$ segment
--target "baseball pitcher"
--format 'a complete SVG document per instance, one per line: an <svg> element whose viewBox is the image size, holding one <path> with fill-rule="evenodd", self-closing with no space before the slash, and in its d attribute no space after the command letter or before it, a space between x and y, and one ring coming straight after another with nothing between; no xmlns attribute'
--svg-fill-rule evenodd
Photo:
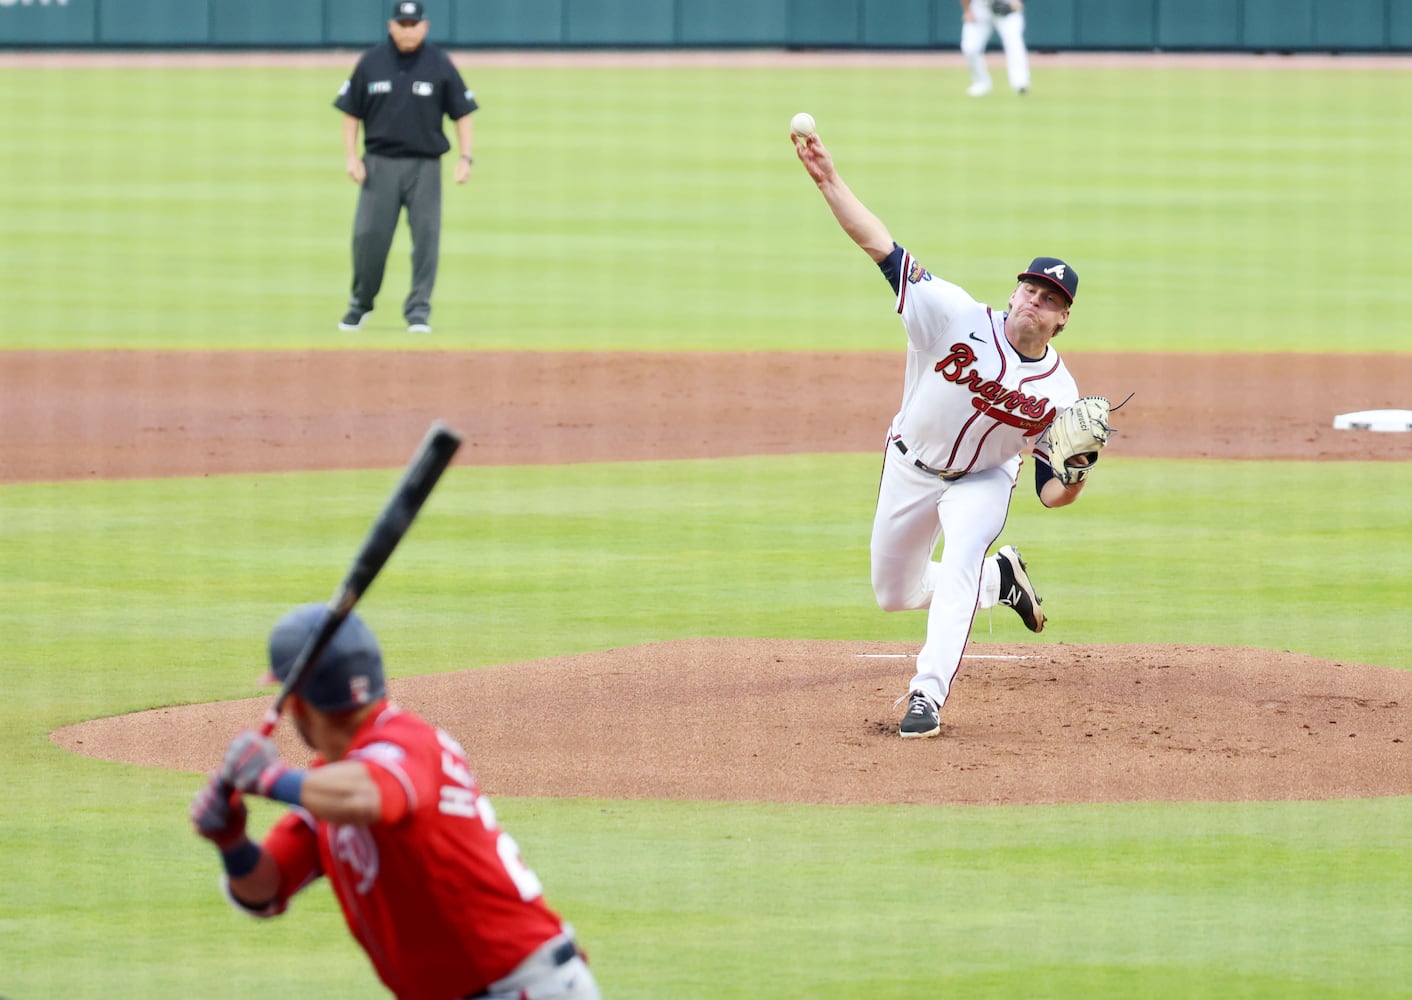
<svg viewBox="0 0 1412 1000"><path fill-rule="evenodd" d="M885 439L881 479L870 545L872 587L884 611L927 609L926 639L917 659L899 732L905 738L938 736L939 714L959 665L976 610L1003 603L1017 610L1029 630L1040 632L1046 619L1019 552L1009 545L988 559L986 553L1002 532L1026 447L1033 446L1036 491L1044 507L1062 507L1076 501L1109 433L1107 400L1078 397L1076 385L1051 342L1066 326L1079 280L1074 268L1059 258L1038 257L1018 275L1006 312L978 303L960 287L934 276L891 236L887 228L847 187L818 135L792 137L798 156L845 232L879 265L894 293L908 341L903 397ZM931 559L944 535L940 560Z"/></svg>

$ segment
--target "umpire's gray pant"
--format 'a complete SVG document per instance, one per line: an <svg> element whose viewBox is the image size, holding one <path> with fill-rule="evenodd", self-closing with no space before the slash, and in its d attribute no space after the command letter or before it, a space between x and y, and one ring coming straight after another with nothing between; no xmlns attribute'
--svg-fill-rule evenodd
<svg viewBox="0 0 1412 1000"><path fill-rule="evenodd" d="M410 292L404 303L403 313L408 322L426 322L430 315L432 294L438 265L441 212L441 170L439 158L395 158L365 155L366 178L359 194L352 240L353 281L349 307L371 311L382 284L387 257L393 241L401 209L405 204L412 241L412 279Z"/></svg>

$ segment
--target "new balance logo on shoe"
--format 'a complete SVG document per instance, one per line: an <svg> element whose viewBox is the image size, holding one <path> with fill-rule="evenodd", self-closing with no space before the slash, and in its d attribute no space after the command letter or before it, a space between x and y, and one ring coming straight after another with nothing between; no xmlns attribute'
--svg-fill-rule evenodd
<svg viewBox="0 0 1412 1000"><path fill-rule="evenodd" d="M1001 548L995 556L1000 574L999 602L1014 609L1030 631L1038 633L1044 628L1045 616L1041 604L1041 599L1028 575L1026 566L1017 548L1008 545Z"/></svg>

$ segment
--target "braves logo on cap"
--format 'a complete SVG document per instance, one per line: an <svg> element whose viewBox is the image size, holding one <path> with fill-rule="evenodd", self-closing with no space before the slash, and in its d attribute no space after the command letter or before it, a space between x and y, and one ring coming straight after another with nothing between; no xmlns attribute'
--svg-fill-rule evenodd
<svg viewBox="0 0 1412 1000"><path fill-rule="evenodd" d="M1024 281L1037 279L1057 287L1072 304L1076 295L1078 283L1078 276L1075 270L1063 260L1055 257L1038 257L1033 260L1028 269L1017 275L1017 280Z"/></svg>

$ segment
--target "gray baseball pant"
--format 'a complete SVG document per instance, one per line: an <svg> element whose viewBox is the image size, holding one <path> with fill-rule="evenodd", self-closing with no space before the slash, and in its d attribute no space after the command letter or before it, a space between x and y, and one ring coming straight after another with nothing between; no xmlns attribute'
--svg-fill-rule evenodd
<svg viewBox="0 0 1412 1000"><path fill-rule="evenodd" d="M408 323L428 321L438 264L441 214L441 170L438 158L399 158L365 155L366 179L360 191L355 217L352 244L353 279L349 307L371 310L382 285L386 263L403 205L406 209L412 241L412 286L402 309Z"/></svg>

